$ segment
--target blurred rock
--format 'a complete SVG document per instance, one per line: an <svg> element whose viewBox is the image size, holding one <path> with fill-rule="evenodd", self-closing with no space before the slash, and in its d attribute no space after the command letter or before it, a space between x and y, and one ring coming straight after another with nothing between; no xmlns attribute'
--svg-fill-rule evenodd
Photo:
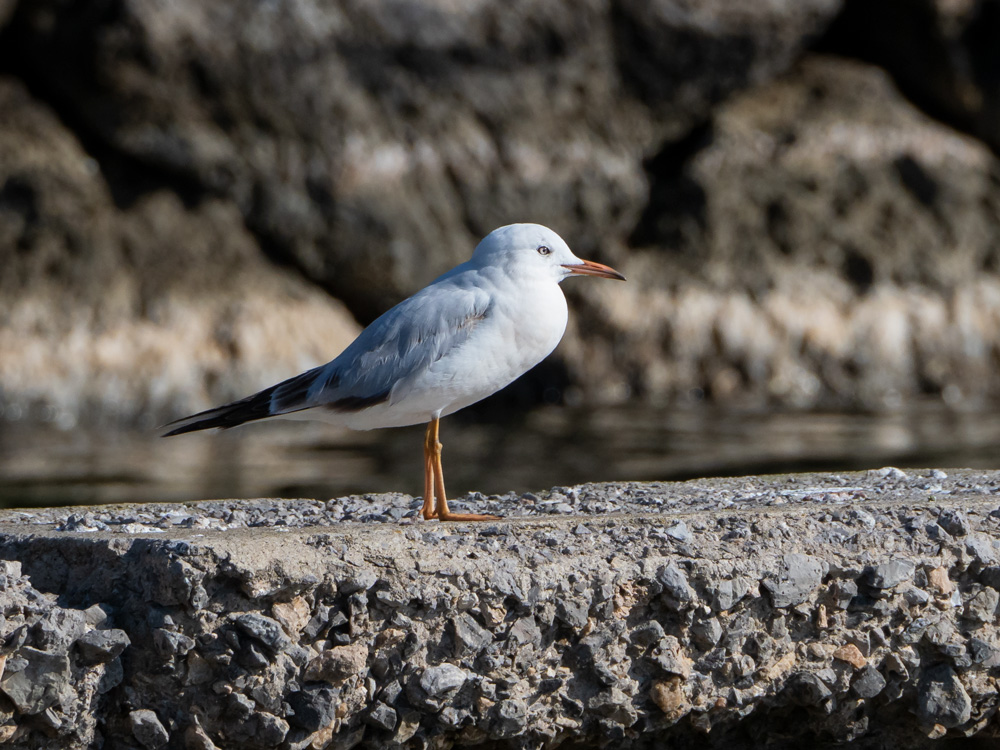
<svg viewBox="0 0 1000 750"><path fill-rule="evenodd" d="M97 4L72 7L48 0L23 5L8 36L21 65L103 144L166 175L180 175L200 189L234 199L255 233L367 320L469 255L472 244L498 225L531 219L547 223L587 253L626 233L645 192L640 158L666 134L683 133L725 95L787 68L807 39L834 16L840 0L813 0L742 7L719 1L695 8L675 0L615 3L521 0L501 6L389 0L332 6L311 2L274 7L238 0L206 6L192 0L166 5L123 4L104 14Z"/></svg>
<svg viewBox="0 0 1000 750"><path fill-rule="evenodd" d="M559 359L537 375L548 398L713 400L721 403L896 408L907 398L930 394L954 403L1000 394L995 368L1000 291L1000 170L988 147L916 111L877 67L809 52L810 46L882 62L924 109L996 145L995 4L841 0L745 4L672 0L461 5L403 0L325 5L310 1L276 6L245 0L161 4L0 0L0 263L0 406L15 419L33 408L65 425L89 416L154 421L244 394L333 357L357 330L344 307L364 323L467 256L478 239L501 223L536 220L554 227L583 256L611 262L631 277L627 285L566 284L575 310Z"/></svg>
<svg viewBox="0 0 1000 750"><path fill-rule="evenodd" d="M334 356L358 330L343 307L292 274L269 265L232 204L211 197L189 207L171 190L157 190L139 197L127 207L117 206L98 165L48 109L32 99L21 84L0 76L0 263L5 268L0 280L0 406L8 417L28 414L32 406L45 405L49 418L71 425L82 415L134 420L138 414L167 416L245 393Z"/></svg>
<svg viewBox="0 0 1000 750"><path fill-rule="evenodd" d="M1000 149L1000 130L996 127L1000 114L1000 89L997 85L997 72L1000 56L996 43L1000 25L1000 6L993 0L846 0L842 13L826 34L822 42L823 49L864 59L886 68L909 98L939 118L986 141L995 150Z"/></svg>
<svg viewBox="0 0 1000 750"><path fill-rule="evenodd" d="M986 146L928 118L905 101L882 70L839 59L807 56L785 77L733 97L715 110L711 125L668 144L648 162L651 198L632 238L638 249L621 265L630 282L614 289L588 289L580 324L599 314L601 341L572 339L564 352L574 382L617 383L625 392L678 397L694 392L728 403L772 401L807 406L821 403L896 407L906 398L931 392L953 402L1000 393L991 358L998 341L992 321L1000 311L1000 167Z"/></svg>
<svg viewBox="0 0 1000 750"><path fill-rule="evenodd" d="M69 350L56 333L33 333L33 352L11 360L12 371L0 384L18 414L30 403L45 403L68 421L90 402L112 416L167 411L174 415L255 389L336 354L350 328L335 305L324 303L284 274L263 278L264 255L290 265L340 299L364 322L468 256L477 239L500 224L537 219L563 233L580 255L615 260L640 213L647 187L642 158L662 142L691 130L725 96L781 73L840 8L839 0L814 0L747 7L715 2L694 8L679 2L537 3L459 7L433 2L384 2L326 6L309 2L273 8L242 0L203 6L194 2L146 6L125 2L104 13L100 3L43 2L21 3L2 39L9 67L52 105L89 145L89 155L63 149L56 166L81 160L92 174L86 187L28 182L29 191L76 206L81 192L98 208L99 231L66 217L59 226L79 228L70 241L57 239L50 252L56 263L85 262L114 300L62 300L74 319L97 317L115 329L78 335L72 355L84 365L65 375L49 352ZM7 328L20 341L33 325L66 330L42 295L34 319ZM34 216L19 181L9 185L19 226ZM35 134L41 144L58 144L69 136L53 123ZM43 252L32 244L21 251L44 266ZM44 286L35 273L18 283L25 289ZM21 240L0 236L0 257ZM15 148L23 142L18 132L0 133ZM117 384L91 395L94 382ZM118 210L101 207L109 192ZM222 247L241 261L215 256ZM287 327L293 318L313 326Z"/></svg>

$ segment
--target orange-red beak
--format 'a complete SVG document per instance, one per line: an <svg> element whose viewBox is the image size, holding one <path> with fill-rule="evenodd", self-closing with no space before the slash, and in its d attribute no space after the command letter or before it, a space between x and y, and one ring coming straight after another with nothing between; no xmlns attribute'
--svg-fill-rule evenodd
<svg viewBox="0 0 1000 750"><path fill-rule="evenodd" d="M588 275L625 281L626 279L621 273L606 265L591 261L584 260L581 264L563 264L563 266L573 274Z"/></svg>

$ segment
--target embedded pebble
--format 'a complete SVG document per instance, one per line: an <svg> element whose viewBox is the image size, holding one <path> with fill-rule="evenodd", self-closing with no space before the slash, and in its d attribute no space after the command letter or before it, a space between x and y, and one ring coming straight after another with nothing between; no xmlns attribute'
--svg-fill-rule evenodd
<svg viewBox="0 0 1000 750"><path fill-rule="evenodd" d="M75 645L79 649L83 663L90 665L105 663L117 657L129 646L131 642L128 636L122 629L108 629L106 630L93 630L83 635L75 641Z"/></svg>
<svg viewBox="0 0 1000 750"><path fill-rule="evenodd" d="M464 684L468 677L466 672L451 664L446 663L432 666L425 669L420 679L420 685L428 695L434 698L456 691Z"/></svg>
<svg viewBox="0 0 1000 750"><path fill-rule="evenodd" d="M873 588L879 590L892 589L911 579L915 570L915 565L911 560L895 559L876 565L868 571L866 582Z"/></svg>
<svg viewBox="0 0 1000 750"><path fill-rule="evenodd" d="M928 725L939 724L947 728L957 727L970 721L972 709L972 702L961 681L950 665L940 664L927 670L920 684L917 703L918 717L923 724Z"/></svg>
<svg viewBox="0 0 1000 750"><path fill-rule="evenodd" d="M775 607L784 608L794 606L805 601L822 580L829 567L826 562L813 556L797 553L792 553L784 556L782 568L779 572L767 576L761 585L770 593Z"/></svg>
<svg viewBox="0 0 1000 750"><path fill-rule="evenodd" d="M884 689L886 682L884 678L874 666L868 665L859 671L852 680L851 687L855 694L864 699L870 699L876 697Z"/></svg>
<svg viewBox="0 0 1000 750"><path fill-rule="evenodd" d="M158 750L166 745L170 738L168 733L159 720L155 712L147 708L130 711L129 718L132 734L146 750Z"/></svg>

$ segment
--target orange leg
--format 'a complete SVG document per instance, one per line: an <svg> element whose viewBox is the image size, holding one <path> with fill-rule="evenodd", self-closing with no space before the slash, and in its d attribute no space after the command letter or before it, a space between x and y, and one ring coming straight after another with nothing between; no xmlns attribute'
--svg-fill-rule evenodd
<svg viewBox="0 0 1000 750"><path fill-rule="evenodd" d="M439 419L434 418L429 424L425 437L425 494L422 512L425 519L437 518L441 521L481 521L500 520L500 517L486 514L474 514L452 513L448 507L443 477L442 456L442 445L439 441ZM436 494L436 502L431 511L427 498L433 498Z"/></svg>
<svg viewBox="0 0 1000 750"><path fill-rule="evenodd" d="M437 419L429 423L425 434L424 451L425 460L424 465L425 470L423 504L421 512L424 519L429 520L436 517L434 498L434 473L435 469L434 454L435 450L434 445L437 441L437 436L435 430Z"/></svg>

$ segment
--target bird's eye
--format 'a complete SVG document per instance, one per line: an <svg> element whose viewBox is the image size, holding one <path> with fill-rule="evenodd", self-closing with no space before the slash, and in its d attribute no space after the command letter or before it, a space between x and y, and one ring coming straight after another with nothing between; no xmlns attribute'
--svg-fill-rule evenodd
<svg viewBox="0 0 1000 750"><path fill-rule="evenodd" d="M537 252L541 255L546 256L551 254L552 250L547 246L542 245L537 248Z"/></svg>

